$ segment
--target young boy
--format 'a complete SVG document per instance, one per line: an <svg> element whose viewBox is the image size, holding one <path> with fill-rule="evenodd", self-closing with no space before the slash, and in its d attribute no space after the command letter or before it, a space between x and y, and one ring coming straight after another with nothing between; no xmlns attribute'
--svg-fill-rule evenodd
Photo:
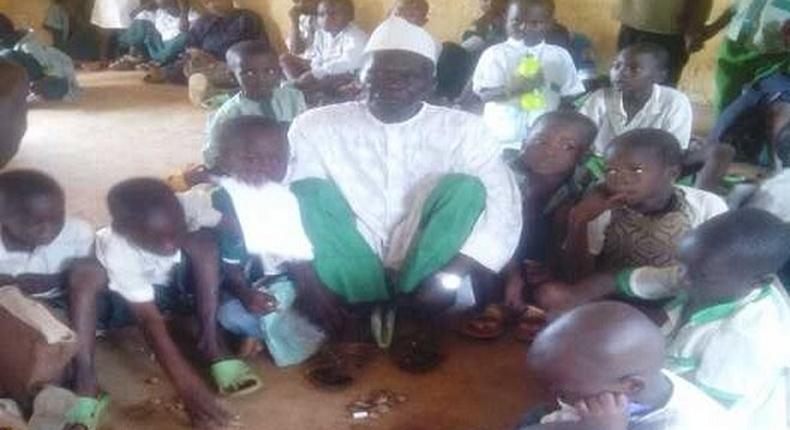
<svg viewBox="0 0 790 430"><path fill-rule="evenodd" d="M219 428L229 423L229 415L217 402L215 397L176 346L167 329L164 316L169 313L179 312L190 313L194 310L200 329L196 346L203 359L210 364L211 375L220 393L226 395L242 395L260 389L260 380L243 361L225 358L217 337L217 312L220 281L219 258L215 238L205 230L189 233L184 210L173 192L163 183L155 179L137 178L124 181L114 186L107 195L112 225L97 232L96 252L109 277L109 288L123 297L135 320L182 401L194 426L200 428Z"/></svg>
<svg viewBox="0 0 790 430"><path fill-rule="evenodd" d="M485 103L484 118L491 131L500 142L503 148L518 151L535 119L545 112L558 109L564 99L583 93L584 89L569 53L561 47L545 43L545 33L553 22L551 3L547 0L512 0L507 9L507 30L509 39L505 42L490 47L482 55L473 76L473 89Z"/></svg>
<svg viewBox="0 0 790 430"><path fill-rule="evenodd" d="M302 56L307 52L311 51L315 35L319 30L317 15L318 0L293 0L293 6L289 12L289 18L291 22L291 27L286 43L290 54L297 56Z"/></svg>
<svg viewBox="0 0 790 430"><path fill-rule="evenodd" d="M63 190L52 178L40 172L31 170L14 170L0 173L0 194L3 204L0 214L0 285L15 285L24 293L66 313L71 327L79 337L78 352L73 363L74 369L72 388L79 398L77 404L68 412L67 424L84 426L88 430L94 430L109 399L100 390L94 369L94 343L97 320L97 300L104 288L106 277L101 267L92 257L94 233L90 225L79 219L65 216L65 198ZM108 295L101 295L103 311L109 311L111 304ZM98 315L105 322L104 315Z"/></svg>
<svg viewBox="0 0 790 430"><path fill-rule="evenodd" d="M210 168L216 167L217 143L214 135L221 124L232 118L244 115L260 116L288 124L297 116L307 109L305 98L302 92L290 85L281 85L282 75L277 54L270 49L267 43L256 41L244 41L236 44L228 51L227 62L241 88L240 93L224 103L210 118L208 128L208 139L203 151L204 163Z"/></svg>
<svg viewBox="0 0 790 430"><path fill-rule="evenodd" d="M285 54L280 58L286 76L301 90L312 93L325 93L336 96L339 89L353 81L355 75L362 66L363 53L367 40L367 34L354 24L354 6L351 0L322 0L318 5L318 22L320 30L316 32L312 50L307 52L302 58L291 54Z"/></svg>
<svg viewBox="0 0 790 430"><path fill-rule="evenodd" d="M75 100L79 93L79 87L77 81L73 62L66 54L54 48L43 44L37 41L32 32L16 29L11 20L6 16L0 13L0 57L16 62L26 69L30 82L30 91L35 97L46 100L62 100L71 101Z"/></svg>
<svg viewBox="0 0 790 430"><path fill-rule="evenodd" d="M727 204L716 195L701 190L675 185L681 169L682 153L676 139L668 132L656 129L638 129L624 133L613 140L606 152L605 185L591 192L571 210L568 222L568 238L564 246L566 264L575 280L597 271L619 270L627 267L656 266L665 267L676 263L675 250L681 236L714 216L727 211Z"/></svg>
<svg viewBox="0 0 790 430"><path fill-rule="evenodd" d="M667 79L669 57L665 49L658 45L647 43L638 43L621 50L613 63L610 74L613 87L601 89L593 93L583 106L580 111L592 119L599 127L599 133L594 146L595 153L600 156L604 154L611 140L627 131L642 128L655 128L664 130L674 135L683 150L688 149L691 136L693 116L691 104L687 96L679 91L662 85Z"/></svg>
<svg viewBox="0 0 790 430"><path fill-rule="evenodd" d="M228 175L220 180L220 187L213 195L214 207L224 215L220 228L220 250L225 276L225 287L233 298L221 306L218 319L221 325L233 333L265 344L278 367L302 363L317 351L325 338L323 333L292 308L297 297L299 278L298 266L313 259L312 247L302 227L300 210L295 196L285 187L279 184L285 177L289 156L286 126L271 119L252 116L242 116L229 120L221 125L217 134L219 167ZM243 352L255 351L248 346Z"/></svg>
<svg viewBox="0 0 790 430"><path fill-rule="evenodd" d="M740 429L785 430L790 422L790 413L787 409L790 368L790 348L785 340L790 326L790 302L782 285L774 276L780 266L790 259L790 227L769 213L756 209L741 209L714 218L693 231L681 241L678 252L681 270L664 270L666 283L656 268L644 268L620 273L617 277L620 290L636 298L681 298L682 307L670 308L668 366L704 391L728 410L728 418Z"/></svg>
<svg viewBox="0 0 790 430"><path fill-rule="evenodd" d="M27 129L27 114L28 110L27 97L29 93L29 82L27 74L24 68L16 63L11 61L0 59L0 168L4 167L17 153L22 139Z"/></svg>
<svg viewBox="0 0 790 430"><path fill-rule="evenodd" d="M519 426L519 430L646 430L737 429L728 420L723 408L689 382L662 368L665 352L665 341L658 327L637 310L625 304L613 302L600 302L579 307L557 318L539 334L528 352L528 366L555 400L555 412L531 420Z"/></svg>
<svg viewBox="0 0 790 430"><path fill-rule="evenodd" d="M400 17L413 24L419 27L424 27L428 22L428 15L430 10L430 6L426 0L397 0L392 9L392 15Z"/></svg>
<svg viewBox="0 0 790 430"><path fill-rule="evenodd" d="M462 47L468 51L477 59L486 49L507 39L507 35L505 27L505 17L507 6L507 0L480 0L480 16L472 22L469 28L462 34Z"/></svg>

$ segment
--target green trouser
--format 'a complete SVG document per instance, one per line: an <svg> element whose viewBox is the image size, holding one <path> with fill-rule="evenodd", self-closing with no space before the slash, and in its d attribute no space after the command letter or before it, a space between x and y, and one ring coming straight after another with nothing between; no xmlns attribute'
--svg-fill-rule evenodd
<svg viewBox="0 0 790 430"><path fill-rule="evenodd" d="M777 70L788 61L789 52L771 54L761 53L756 49L743 43L726 39L722 44L718 55L715 79L716 87L715 106L717 114L721 114L726 107L742 93L744 86L759 78Z"/></svg>
<svg viewBox="0 0 790 430"><path fill-rule="evenodd" d="M153 23L147 20L134 20L129 28L122 33L120 37L120 43L124 46L130 48L135 48L147 55L149 59L161 64L166 64L176 59L185 50L187 38L186 33L183 33L173 39L167 41L163 41L161 35L156 29Z"/></svg>
<svg viewBox="0 0 790 430"><path fill-rule="evenodd" d="M442 178L431 192L421 210L419 228L411 243L411 247L396 280L392 280L389 287L382 262L357 229L356 216L336 185L327 180L307 179L295 182L291 187L299 202L305 230L314 247L314 265L319 278L327 287L350 303L380 302L389 300L392 294L406 294L414 291L423 280L443 267L456 257L471 233L480 215L485 207L486 191L479 179L463 174L448 174Z"/></svg>

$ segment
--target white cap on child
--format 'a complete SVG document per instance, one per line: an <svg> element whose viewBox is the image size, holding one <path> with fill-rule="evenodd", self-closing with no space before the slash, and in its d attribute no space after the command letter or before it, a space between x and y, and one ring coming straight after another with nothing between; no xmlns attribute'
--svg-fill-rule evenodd
<svg viewBox="0 0 790 430"><path fill-rule="evenodd" d="M432 36L425 30L399 17L391 16L378 26L371 35L365 49L365 54L370 54L377 51L390 50L400 50L412 52L427 58L436 64L438 56L437 45Z"/></svg>

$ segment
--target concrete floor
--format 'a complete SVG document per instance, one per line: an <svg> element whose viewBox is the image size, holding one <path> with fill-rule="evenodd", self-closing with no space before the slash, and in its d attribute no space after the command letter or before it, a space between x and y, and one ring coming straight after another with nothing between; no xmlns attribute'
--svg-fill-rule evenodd
<svg viewBox="0 0 790 430"><path fill-rule="evenodd" d="M537 398L535 384L523 370L524 346L508 338L492 343L470 342L451 334L447 336L447 361L436 371L420 376L408 375L397 370L384 355L379 356L350 390L337 393L316 392L301 376L301 368L278 370L264 356L254 362L264 381L266 388L257 394L227 403L230 409L241 416L246 429L304 430L379 429L390 430L507 430L512 428L520 416ZM70 213L83 217L100 226L108 221L103 197L111 185L124 178L135 176L162 177L175 168L198 160L206 114L189 105L183 88L141 85L139 74L97 73L80 76L85 92L78 103L70 105L42 105L30 112L30 128L20 153L10 167L33 167L51 173L65 187ZM98 358L99 377L104 387L112 396L110 415L102 428L122 430L152 429L161 430L186 428L183 415L166 408L173 395L160 369L149 357L135 330L117 333L99 343ZM377 389L389 389L408 396L409 400L381 419L363 423L352 422L346 415L345 406L359 397Z"/></svg>

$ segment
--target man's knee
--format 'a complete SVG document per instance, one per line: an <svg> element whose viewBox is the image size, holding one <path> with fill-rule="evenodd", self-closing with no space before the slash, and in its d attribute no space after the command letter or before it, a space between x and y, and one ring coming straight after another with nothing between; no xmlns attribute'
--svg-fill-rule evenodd
<svg viewBox="0 0 790 430"><path fill-rule="evenodd" d="M487 195L486 189L481 180L477 177L466 174L454 173L443 176L435 188L433 192L440 192L442 200L451 199L461 199L470 206L474 205L480 206L480 210L484 209ZM470 207L470 210L474 209Z"/></svg>
<svg viewBox="0 0 790 430"><path fill-rule="evenodd" d="M89 258L75 260L71 265L67 273L68 290L73 294L95 294L106 287L108 280L107 275L105 270L97 260Z"/></svg>

